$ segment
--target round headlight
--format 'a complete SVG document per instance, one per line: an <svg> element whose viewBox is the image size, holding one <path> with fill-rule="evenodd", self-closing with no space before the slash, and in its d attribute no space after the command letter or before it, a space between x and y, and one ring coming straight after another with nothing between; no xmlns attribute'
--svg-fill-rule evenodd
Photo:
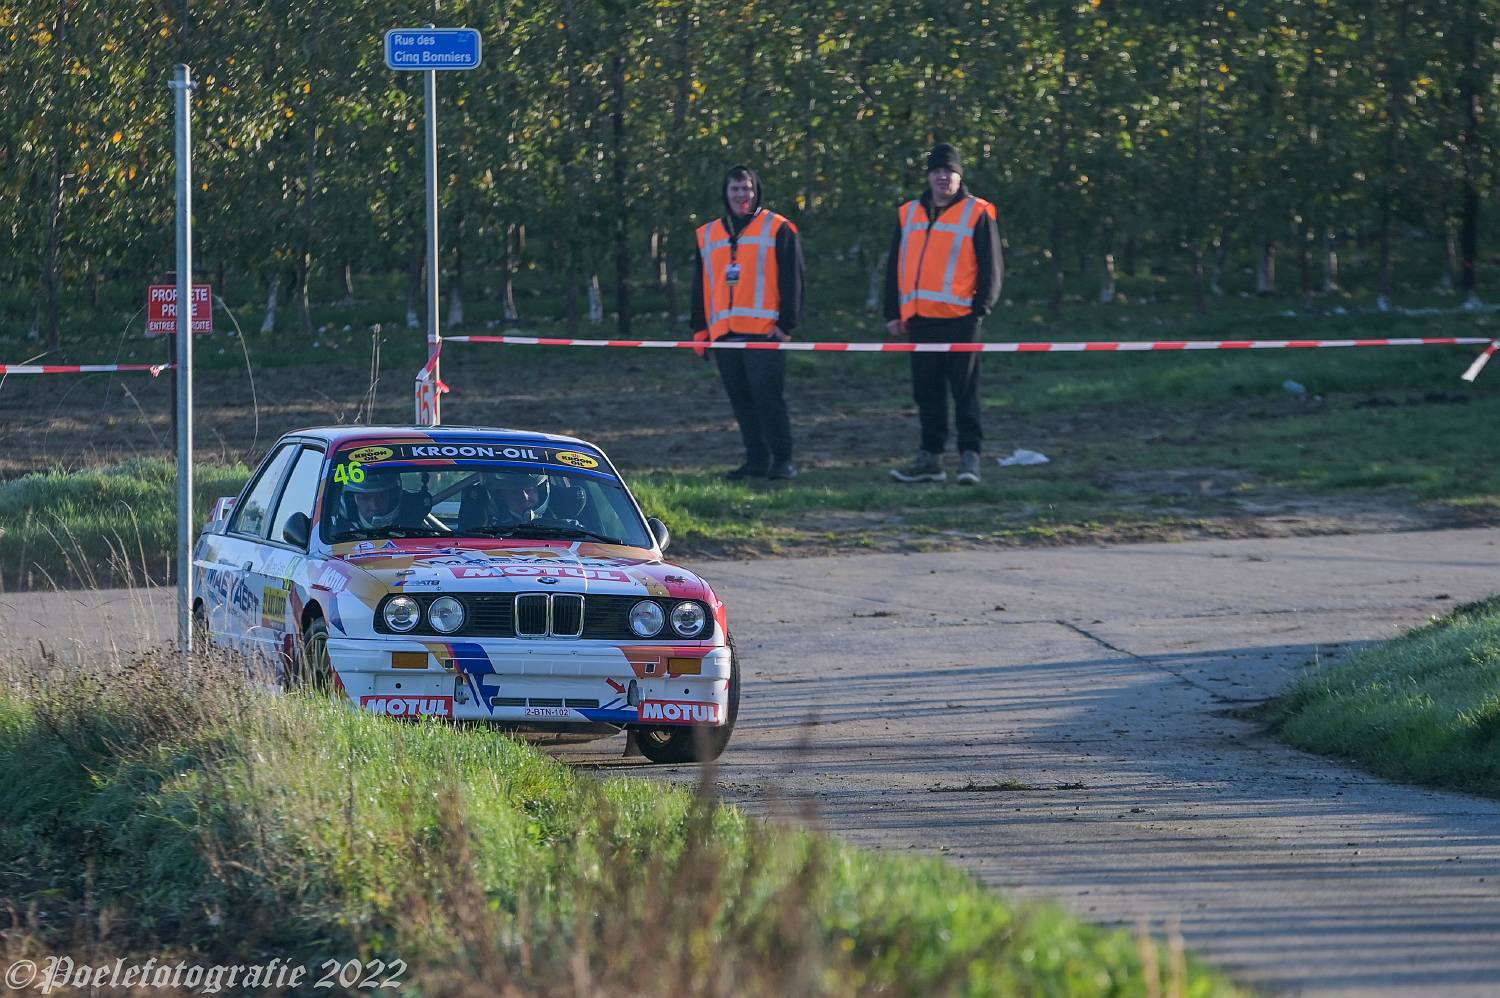
<svg viewBox="0 0 1500 998"><path fill-rule="evenodd" d="M443 596L433 601L428 610L428 618L434 630L444 634L451 634L463 626L465 615L463 606L455 597Z"/></svg>
<svg viewBox="0 0 1500 998"><path fill-rule="evenodd" d="M701 604L691 601L685 601L676 605L671 613L671 625L678 635L685 638L697 637L704 631L707 620L707 616Z"/></svg>
<svg viewBox="0 0 1500 998"><path fill-rule="evenodd" d="M636 603L629 613L629 623L632 631L640 637L645 638L653 637L661 631L665 622L665 615L658 603L648 600Z"/></svg>
<svg viewBox="0 0 1500 998"><path fill-rule="evenodd" d="M413 630L420 620L421 608L416 600L407 596L397 596L386 603L384 610L384 620L388 627L397 632L407 632Z"/></svg>

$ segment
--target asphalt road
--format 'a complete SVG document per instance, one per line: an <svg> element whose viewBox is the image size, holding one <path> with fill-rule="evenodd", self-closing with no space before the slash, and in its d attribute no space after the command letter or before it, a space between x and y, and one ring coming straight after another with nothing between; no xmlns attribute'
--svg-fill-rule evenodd
<svg viewBox="0 0 1500 998"><path fill-rule="evenodd" d="M1500 592L1500 529L1422 533L719 563L700 566L726 600L745 664L745 698L740 726L717 775L722 795L757 813L805 816L863 846L936 852L1010 893L1058 900L1090 920L1182 932L1189 947L1243 982L1271 990L1327 994L1494 994L1500 991L1500 802L1397 786L1279 745L1238 713L1278 692L1311 661L1333 659L1466 601ZM0 651L91 647L171 632L163 593L0 595L10 614ZM620 756L623 742L617 739L563 750L568 759L606 771L692 778L691 769L659 770Z"/></svg>

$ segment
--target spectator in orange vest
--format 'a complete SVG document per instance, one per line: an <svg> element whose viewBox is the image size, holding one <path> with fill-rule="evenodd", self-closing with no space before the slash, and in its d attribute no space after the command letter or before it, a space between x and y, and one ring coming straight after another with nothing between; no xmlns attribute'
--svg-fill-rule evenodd
<svg viewBox="0 0 1500 998"><path fill-rule="evenodd" d="M957 149L946 143L934 146L927 159L928 190L901 207L887 262L884 310L889 335L919 343L971 343L981 340L980 324L997 303L1004 274L995 205L970 193L962 181L963 168ZM901 482L941 482L947 478L941 460L948 438L948 395L953 398L960 461L957 480L961 484L979 483L982 435L979 385L980 353L914 353L910 356L913 392L920 416L920 450L911 464L891 469L891 476Z"/></svg>
<svg viewBox="0 0 1500 998"><path fill-rule="evenodd" d="M750 168L738 164L727 172L722 191L726 214L698 228L691 319L695 340L757 343L788 340L801 319L804 267L799 233L788 219L763 207L761 181ZM790 421L784 397L786 355L783 350L711 349L741 433L745 452L745 462L724 476L732 481L753 478L790 479L796 475Z"/></svg>

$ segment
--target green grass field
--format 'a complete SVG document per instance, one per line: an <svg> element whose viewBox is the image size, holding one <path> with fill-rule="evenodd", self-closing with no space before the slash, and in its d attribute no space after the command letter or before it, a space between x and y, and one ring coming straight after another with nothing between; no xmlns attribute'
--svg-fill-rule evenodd
<svg viewBox="0 0 1500 998"><path fill-rule="evenodd" d="M1087 927L1053 908L1009 903L940 861L883 855L848 847L822 835L766 824L657 780L587 778L490 729L394 722L313 697L274 697L246 687L230 665L200 658L189 682L179 661L149 659L40 678L12 671L0 699L0 861L15 922L0 945L10 959L50 952L88 953L95 964L149 953L214 964L368 958L405 961L404 994L852 995L893 994L1211 995L1236 993L1224 980L1137 936Z"/></svg>
<svg viewBox="0 0 1500 998"><path fill-rule="evenodd" d="M1457 608L1449 615L1391 641L1359 653L1344 663L1311 672L1284 696L1273 714L1275 727L1282 737L1302 749L1347 759L1388 778L1500 797L1500 597Z"/></svg>
<svg viewBox="0 0 1500 998"><path fill-rule="evenodd" d="M450 422L519 426L582 435L607 447L650 512L669 522L681 556L793 554L991 544L1061 543L1456 526L1500 522L1500 440L1482 430L1500 419L1500 369L1469 386L1457 378L1479 349L1446 347L1153 354L995 355L983 361L988 458L1022 447L1049 455L1046 466L1001 468L987 460L981 487L896 485L885 472L915 449L916 429L905 357L838 354L792 355L787 389L804 475L787 487L724 483L718 474L739 462L738 443L713 367L682 353L453 345L445 351L444 376L455 387L444 408ZM124 455L169 456L166 384L121 379L10 379L0 385L0 424L44 414L0 480L0 586L163 579L173 532L166 464L119 463ZM355 303L319 305L312 343L291 327L289 310L269 335L243 313L244 341L219 334L199 341L199 422L200 458L201 502L232 490L278 432L312 422L410 419L409 382L425 351L421 333L404 329L400 280L362 278ZM1192 311L1181 271L1145 269L1120 283L1129 300L1107 306L1071 300L1059 322L1043 316L1044 281L1035 259L1023 258L1009 271L1007 301L985 327L990 340L1493 336L1500 332L1500 315L1463 311L1418 274L1397 301L1437 311L1376 313L1350 293L1314 299L1246 297L1246 273L1229 273L1229 292L1202 317ZM129 289L110 285L96 309L73 304L67 351L76 360L159 360L162 346L126 323L137 305ZM811 276L809 320L799 337L822 341L881 338L880 322L859 308L863 286L856 268L844 261ZM539 270L521 275L522 331L559 333L557 294ZM490 331L500 305L483 274L472 281L468 331ZM642 296L636 336L681 336L650 291ZM380 323L380 404L364 412L374 323ZM23 361L34 348L13 323L0 323L0 356ZM229 296L241 313L258 308L258 289L235 283ZM77 476L14 477L57 465ZM1359 264L1349 260L1345 276L1357 287ZM610 335L609 322L583 334Z"/></svg>

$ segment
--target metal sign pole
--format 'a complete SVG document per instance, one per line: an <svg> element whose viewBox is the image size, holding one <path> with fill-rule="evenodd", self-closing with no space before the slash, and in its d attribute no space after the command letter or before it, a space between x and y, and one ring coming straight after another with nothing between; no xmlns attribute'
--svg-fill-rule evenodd
<svg viewBox="0 0 1500 998"><path fill-rule="evenodd" d="M441 339L439 328L439 254L437 168L437 125L436 70L428 70L424 75L426 119L426 190L427 240L427 335L429 351L432 400L430 425L441 426L441 400L439 366Z"/></svg>
<svg viewBox="0 0 1500 998"><path fill-rule="evenodd" d="M419 425L441 426L441 382L439 368L442 339L439 323L439 269L436 76L439 70L460 71L477 69L482 63L482 39L478 30L467 28L438 28L430 24L421 29L394 28L387 31L384 38L385 64L392 71L423 71L425 111L425 205L427 228L427 336L429 348L428 361L416 378L415 419Z"/></svg>
<svg viewBox="0 0 1500 998"><path fill-rule="evenodd" d="M171 88L175 92L176 142L176 278L177 282L176 339L176 396L175 400L177 473L177 573L178 647L184 655L192 653L192 615L193 593L192 551L193 540L192 467L193 426L192 404L193 303L191 214L192 198L190 121L191 111L190 93L193 86L189 66L180 64L175 67Z"/></svg>

